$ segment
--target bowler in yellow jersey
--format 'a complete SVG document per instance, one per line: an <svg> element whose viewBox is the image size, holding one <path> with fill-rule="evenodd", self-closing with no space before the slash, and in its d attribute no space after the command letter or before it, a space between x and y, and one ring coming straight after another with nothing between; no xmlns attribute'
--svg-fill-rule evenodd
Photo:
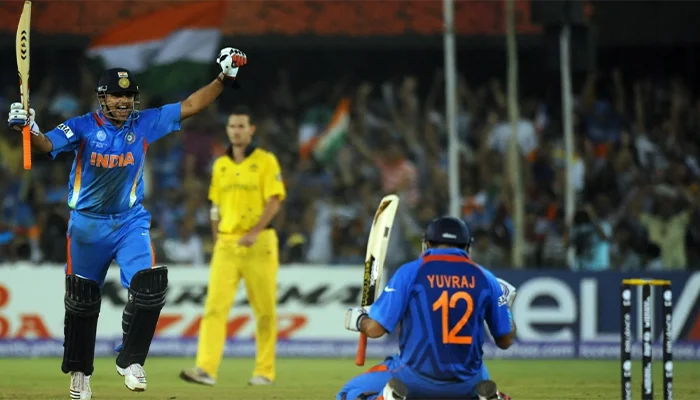
<svg viewBox="0 0 700 400"><path fill-rule="evenodd" d="M210 189L212 232L215 244L211 263L208 290L203 317L201 321L197 354L195 367L183 370L179 376L185 381L209 385L215 384L224 349L228 317L239 283L243 279L248 297L256 322L256 359L250 385L267 385L275 381L275 351L277 335L276 303L277 274L279 265L278 242L277 234L271 227L271 221L280 209L286 195L278 160L274 155L251 144L255 128L250 110L246 107L238 107L229 116L226 131L231 144L226 155L220 157L214 162Z"/></svg>

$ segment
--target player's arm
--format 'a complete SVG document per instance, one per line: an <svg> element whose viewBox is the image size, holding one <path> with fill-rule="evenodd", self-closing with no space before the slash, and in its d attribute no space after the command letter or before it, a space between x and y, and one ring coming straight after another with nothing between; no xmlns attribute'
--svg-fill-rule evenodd
<svg viewBox="0 0 700 400"><path fill-rule="evenodd" d="M509 308L508 312L510 320L510 332L504 336L494 337L494 341L499 348L505 350L509 348L514 342L517 331L517 328L513 319Z"/></svg>
<svg viewBox="0 0 700 400"><path fill-rule="evenodd" d="M212 172L212 176L209 189L208 197L211 202L210 215L213 242L216 243L220 218L221 218L220 207L221 198L218 184L219 180L219 164L215 162Z"/></svg>
<svg viewBox="0 0 700 400"><path fill-rule="evenodd" d="M496 344L501 349L508 349L514 342L517 329L511 313L510 306L514 300L516 295L514 287L505 281L500 281L491 275L487 275L487 279L489 283L490 298L487 302L486 307L485 319ZM505 287L508 293L504 292Z"/></svg>
<svg viewBox="0 0 700 400"><path fill-rule="evenodd" d="M212 235L213 242L215 243L217 239L218 233L218 229L220 217L220 207L216 204L212 203L210 210L210 215Z"/></svg>
<svg viewBox="0 0 700 400"><path fill-rule="evenodd" d="M173 132L180 130L182 121L198 113L214 102L225 86L235 81L238 68L248 62L245 54L235 49L227 48L222 50L217 61L222 67L222 73L212 82L196 91L183 101L165 105L159 108L148 109L141 112L139 120L146 126L145 135L147 144L151 144L157 140ZM233 54L221 58L225 51Z"/></svg>
<svg viewBox="0 0 700 400"><path fill-rule="evenodd" d="M277 214L281 208L282 200L282 195L275 195L268 198L260 218L256 224L251 230L252 232L259 233L266 229L270 224L272 220Z"/></svg>
<svg viewBox="0 0 700 400"><path fill-rule="evenodd" d="M218 75L216 79L192 94L185 100L181 102L180 110L181 120L184 120L198 113L213 103L223 90L225 86L233 83L237 75L238 69L247 63L247 57L242 51L230 48L226 48L221 50L217 59L217 63L222 67L222 72Z"/></svg>
<svg viewBox="0 0 700 400"><path fill-rule="evenodd" d="M53 149L53 145L50 139L40 132L40 129L35 121L35 113L34 109L30 109L29 115L24 109L21 103L13 103L10 108L8 124L11 129L21 132L23 127L29 123L31 134L31 145L33 150L43 153L50 153Z"/></svg>
<svg viewBox="0 0 700 400"><path fill-rule="evenodd" d="M282 179L281 170L277 158L271 154L267 160L262 178L263 179L262 192L263 198L267 200L260 218L251 230L253 233L260 233L269 226L273 218L277 215L281 208L282 203L286 197L286 190Z"/></svg>
<svg viewBox="0 0 700 400"><path fill-rule="evenodd" d="M51 153L53 150L53 145L50 139L45 135L39 131L38 126L35 131L32 126L31 133L32 133L31 138L31 145L32 149L38 152L43 153Z"/></svg>
<svg viewBox="0 0 700 400"><path fill-rule="evenodd" d="M346 329L353 331L358 331L370 338L378 338L389 332L393 332L398 326L406 310L410 295L411 285L415 278L415 274L417 267L413 264L409 264L400 268L388 282L383 292L372 306L369 311L361 307L355 307L347 310L345 324Z"/></svg>
<svg viewBox="0 0 700 400"><path fill-rule="evenodd" d="M39 152L48 153L53 159L59 153L77 150L82 138L81 133L82 117L78 117L72 118L60 124L49 132L42 134L38 126L34 120L34 110L30 109L29 116L19 103L14 103L11 107L10 116L8 123L11 128L17 130L21 130L24 125L28 123L32 132L31 139L32 148Z"/></svg>
<svg viewBox="0 0 700 400"><path fill-rule="evenodd" d="M387 331L380 323L365 314L360 320L359 325L359 331L363 333L370 338L379 338L383 336Z"/></svg>
<svg viewBox="0 0 700 400"><path fill-rule="evenodd" d="M210 83L193 93L186 99L180 103L180 119L185 120L190 117L195 115L214 102L214 101L224 89L224 78L222 78L223 73L220 73L220 75Z"/></svg>

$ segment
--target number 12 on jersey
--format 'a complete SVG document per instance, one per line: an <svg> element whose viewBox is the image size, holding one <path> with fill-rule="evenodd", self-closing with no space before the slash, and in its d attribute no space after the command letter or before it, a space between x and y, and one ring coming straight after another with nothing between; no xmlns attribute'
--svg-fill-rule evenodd
<svg viewBox="0 0 700 400"><path fill-rule="evenodd" d="M474 303L471 295L465 291L459 291L455 292L450 295L447 290L443 290L439 298L433 303L432 308L433 312L441 312L442 340L442 344L472 344L472 336L459 335L460 332L468 322L473 312ZM464 313L455 325L450 326L449 316L451 311L458 307L463 302L467 303Z"/></svg>

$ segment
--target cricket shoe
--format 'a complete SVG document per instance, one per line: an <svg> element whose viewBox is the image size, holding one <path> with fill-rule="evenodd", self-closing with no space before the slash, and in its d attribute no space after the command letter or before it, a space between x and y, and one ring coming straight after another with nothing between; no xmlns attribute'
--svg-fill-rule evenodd
<svg viewBox="0 0 700 400"><path fill-rule="evenodd" d="M406 400L408 394L408 390L404 383L399 380L395 378L391 378L382 391L382 395L378 398L385 400Z"/></svg>
<svg viewBox="0 0 700 400"><path fill-rule="evenodd" d="M140 364L135 363L130 365L126 368L122 368L117 365L116 369L119 375L123 376L125 379L125 385L129 390L137 392L141 392L146 390L147 386L146 376L145 371Z"/></svg>
<svg viewBox="0 0 700 400"><path fill-rule="evenodd" d="M187 382L194 383L211 386L215 385L216 381L213 377L199 367L192 368L181 370L180 377L181 379Z"/></svg>
<svg viewBox="0 0 700 400"><path fill-rule="evenodd" d="M90 384L90 376L86 376L83 372L71 372L70 396L71 400L91 400L92 394Z"/></svg>
<svg viewBox="0 0 700 400"><path fill-rule="evenodd" d="M263 386L270 385L274 382L273 381L263 376L254 376L249 380L248 385L253 386Z"/></svg>
<svg viewBox="0 0 700 400"><path fill-rule="evenodd" d="M495 382L491 380L485 380L477 383L475 390L477 394L479 400L511 400L510 396L498 391L497 387Z"/></svg>

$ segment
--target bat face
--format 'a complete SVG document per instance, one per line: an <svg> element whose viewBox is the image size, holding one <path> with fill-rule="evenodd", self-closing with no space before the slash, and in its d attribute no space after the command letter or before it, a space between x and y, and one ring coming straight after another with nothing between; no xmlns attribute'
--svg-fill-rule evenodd
<svg viewBox="0 0 700 400"><path fill-rule="evenodd" d="M392 226L394 221L396 212L398 207L399 199L396 195L388 195L383 198L375 214L368 242L363 280L363 287L361 301L361 307L369 306L373 304L381 290L379 283L382 276L384 263Z"/></svg>
<svg viewBox="0 0 700 400"><path fill-rule="evenodd" d="M17 29L16 38L16 59L18 71L21 101L24 110L29 111L29 81L30 51L31 1L25 1L23 9ZM22 129L23 163L25 171L31 169L31 135L29 126L25 125Z"/></svg>
<svg viewBox="0 0 700 400"><path fill-rule="evenodd" d="M383 268L392 227L398 207L399 199L397 195L387 195L382 200L375 214L370 232L366 253L361 304L362 307L371 306L381 293L381 286L379 283L383 274ZM362 333L359 340L355 363L356 365L360 366L364 365L366 355L367 341L367 336Z"/></svg>
<svg viewBox="0 0 700 400"><path fill-rule="evenodd" d="M16 37L16 57L20 87L21 101L25 109L28 109L29 85L28 86L30 59L30 30L31 8L31 2L26 1L24 5L23 11L18 25Z"/></svg>

